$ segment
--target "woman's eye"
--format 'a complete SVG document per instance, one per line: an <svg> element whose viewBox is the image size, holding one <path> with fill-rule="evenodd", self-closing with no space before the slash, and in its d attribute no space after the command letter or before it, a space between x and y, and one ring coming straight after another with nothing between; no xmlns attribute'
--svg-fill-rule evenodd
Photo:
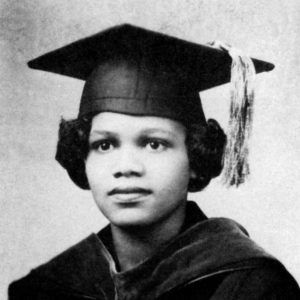
<svg viewBox="0 0 300 300"><path fill-rule="evenodd" d="M159 152L164 151L167 147L166 143L165 143L161 141L155 140L151 140L146 142L146 148L152 152Z"/></svg>
<svg viewBox="0 0 300 300"><path fill-rule="evenodd" d="M114 147L113 143L109 141L105 141L105 140L103 141L99 141L92 143L91 148L100 152L107 152L111 151Z"/></svg>

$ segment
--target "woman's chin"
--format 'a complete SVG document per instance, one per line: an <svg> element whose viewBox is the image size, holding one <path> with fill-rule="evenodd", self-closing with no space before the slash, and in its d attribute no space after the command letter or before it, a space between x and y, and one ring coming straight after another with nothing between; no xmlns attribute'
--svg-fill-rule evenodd
<svg viewBox="0 0 300 300"><path fill-rule="evenodd" d="M116 227L123 228L139 228L151 226L151 224L155 224L154 223L145 221L146 220L139 219L137 218L133 220L123 219L119 219L114 221L110 221L112 222L110 223Z"/></svg>
<svg viewBox="0 0 300 300"><path fill-rule="evenodd" d="M148 215L143 214L136 212L122 212L122 213L114 215L115 216L110 216L109 220L111 224L117 227L124 228L128 228L147 227L155 224L156 219L154 216L152 217Z"/></svg>

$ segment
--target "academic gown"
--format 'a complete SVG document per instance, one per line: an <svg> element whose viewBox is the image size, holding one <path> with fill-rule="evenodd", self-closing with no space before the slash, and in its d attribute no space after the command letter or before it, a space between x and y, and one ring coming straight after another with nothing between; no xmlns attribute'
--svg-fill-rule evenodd
<svg viewBox="0 0 300 300"><path fill-rule="evenodd" d="M224 218L206 218L196 204L188 201L186 219L180 234L167 244L161 247L154 255L132 269L118 273L117 262L112 245L110 227L103 229L98 235L92 234L82 241L56 257L49 262L31 271L29 275L11 284L9 288L9 300L84 300L148 300L153 299L166 300L170 299L174 300L239 299L300 299L300 290L296 282L280 262L267 253L250 239L245 229L232 220Z"/></svg>

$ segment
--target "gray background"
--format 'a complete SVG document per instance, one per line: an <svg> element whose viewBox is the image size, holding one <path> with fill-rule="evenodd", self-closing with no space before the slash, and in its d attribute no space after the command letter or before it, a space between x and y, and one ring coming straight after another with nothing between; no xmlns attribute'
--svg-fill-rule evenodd
<svg viewBox="0 0 300 300"><path fill-rule="evenodd" d="M294 276L300 281L300 224L299 184L300 174L299 161L300 129L299 78L299 32L300 8L299 1L261 0L257 1L219 0L152 1L72 0L67 1L51 0L2 0L0 6L1 15L0 38L0 60L1 64L0 79L1 164L0 241L1 270L0 277L0 299L6 299L6 289L9 282L25 274L32 268L44 262L93 231L97 231L107 222L97 210L89 192L81 191L70 181L65 172L54 160L57 137L57 128L60 117L72 118L76 116L83 83L78 80L31 70L26 67L26 61L48 51L111 26L125 22L131 23L200 43L216 40L221 40L237 47L254 57L271 61L276 65L275 71L257 76L257 93L250 158L252 170L250 181L239 189L226 189L217 178L204 192L191 195L209 216L225 216L235 219L246 227L254 239L270 252L281 259ZM222 87L203 92L201 96L207 117L215 117L225 128L227 123L229 86Z"/></svg>

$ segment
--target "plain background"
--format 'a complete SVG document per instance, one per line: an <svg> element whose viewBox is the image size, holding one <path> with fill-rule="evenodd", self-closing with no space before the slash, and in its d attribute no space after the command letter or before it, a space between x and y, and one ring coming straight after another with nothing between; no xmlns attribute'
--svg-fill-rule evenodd
<svg viewBox="0 0 300 300"><path fill-rule="evenodd" d="M226 216L236 220L246 227L253 239L281 260L295 277L300 282L300 206L299 202L300 188L299 148L300 144L299 63L300 6L299 1L261 0L256 1L220 0L176 0L154 1L70 0L66 1L52 0L2 0L0 6L1 17L0 36L0 95L1 99L0 114L1 129L0 142L1 187L0 218L0 252L1 262L0 285L0 299L5 299L8 283L24 275L32 268L42 263L83 238L92 231L98 231L106 222L95 206L90 193L79 189L71 182L66 173L54 160L58 123L61 116L72 119L76 116L83 83L78 80L28 69L26 65L27 61L41 54L114 25L125 23L130 23L196 42L204 43L214 40L221 40L239 48L251 56L273 62L276 66L275 71L258 75L256 83L257 88L250 160L252 173L249 182L238 189L226 189L218 179L213 181L205 191L189 196L195 200L209 216ZM206 115L217 119L225 129L227 124L229 87L227 85L201 94Z"/></svg>

